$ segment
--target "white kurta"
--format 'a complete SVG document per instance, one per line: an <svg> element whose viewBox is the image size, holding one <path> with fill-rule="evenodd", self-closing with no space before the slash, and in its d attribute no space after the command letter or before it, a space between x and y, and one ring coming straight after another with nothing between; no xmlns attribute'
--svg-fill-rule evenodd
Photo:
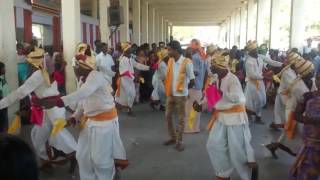
<svg viewBox="0 0 320 180"><path fill-rule="evenodd" d="M236 169L242 180L249 180L251 177L251 169L245 164L248 162L255 162L254 153L253 149L250 143L251 139L251 135L248 123L248 118L246 112L225 114L221 112L210 133L207 144L207 148L209 155L217 176L227 178L231 176L233 170ZM235 105L245 105L245 97L242 91L241 84L236 76L229 72L222 80L220 89L223 93L222 99L216 104L215 108L219 110L229 109Z"/></svg>
<svg viewBox="0 0 320 180"><path fill-rule="evenodd" d="M119 77L121 78L120 91L120 95L119 97L115 96L115 101L123 106L127 107L132 108L136 94L136 92L134 82L134 68L135 68L142 71L148 71L149 67L145 65L141 64L137 62L133 59L125 56L121 56L119 60L120 61L119 68L120 75L121 75L126 72L129 72L131 75L131 77L125 76Z"/></svg>
<svg viewBox="0 0 320 180"><path fill-rule="evenodd" d="M280 85L278 89L278 91L275 102L274 113L274 122L277 124L284 124L286 120L286 106L288 98L288 95L284 93L289 86L294 80L297 77L295 72L290 68L289 68L282 73L281 78Z"/></svg>
<svg viewBox="0 0 320 180"><path fill-rule="evenodd" d="M246 108L251 111L255 112L260 118L261 116L263 106L266 104L266 95L265 86L263 81L264 77L263 76L263 70L265 66L265 63L269 64L276 67L281 67L282 63L275 61L271 60L271 59L264 56L259 55L257 59L250 56L247 56L247 58L245 62L246 74L246 80L247 84L245 90L246 104ZM252 81L257 81L259 85L258 89L257 90L256 84Z"/></svg>
<svg viewBox="0 0 320 180"><path fill-rule="evenodd" d="M113 60L111 56L108 54L105 55L102 51L101 53L96 56L96 64L98 71L102 72L104 76L108 81L108 82L111 86L112 82L112 79L115 75L116 74L113 70L112 72L112 66L114 66L115 65Z"/></svg>
<svg viewBox="0 0 320 180"><path fill-rule="evenodd" d="M81 180L112 180L115 170L114 163L114 159L126 159L126 154L120 136L119 130L118 117L117 117L112 120L100 121L87 120L85 128L80 133L78 144L78 150L76 155L79 165L80 176ZM107 81L101 72L91 71L85 82L77 91L61 98L66 106L67 106L76 102L80 102L74 115L78 120L83 113L87 116L93 116L115 108L114 100L110 91L106 87Z"/></svg>
<svg viewBox="0 0 320 180"><path fill-rule="evenodd" d="M77 144L73 136L65 129L61 131L55 136L50 136L51 131L53 127L53 122L60 118L65 119L65 108L56 108L44 110L44 115L43 124L40 126L34 126L31 132L31 136L32 142L38 155L45 160L49 160L46 151L46 143L49 139L49 144L57 149L62 151L68 154L72 152L76 151ZM0 101L0 109L7 107L12 104L16 101L22 99L31 93L34 92L38 98L42 98L59 95L57 88L57 83L53 82L49 87L44 80L41 70L38 70L33 73L25 82L24 84L14 91L8 96Z"/></svg>
<svg viewBox="0 0 320 180"><path fill-rule="evenodd" d="M160 100L161 104L162 105L164 106L166 102L166 98L164 82L166 75L167 70L167 66L165 62L163 61L161 61L159 65L159 67L155 72L152 79L153 91L151 95L152 99L153 100L158 101L156 100Z"/></svg>

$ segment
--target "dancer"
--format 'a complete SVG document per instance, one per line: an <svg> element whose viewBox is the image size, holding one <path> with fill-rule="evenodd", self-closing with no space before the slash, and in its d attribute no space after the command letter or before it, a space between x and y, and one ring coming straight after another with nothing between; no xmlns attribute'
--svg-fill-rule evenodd
<svg viewBox="0 0 320 180"><path fill-rule="evenodd" d="M218 55L213 59L212 66L212 70L213 74L218 74L219 90L223 93L222 97L215 106L215 110L208 126L210 133L207 144L207 149L218 180L229 180L234 168L243 180L257 179L257 165L255 161L253 148L250 143L251 139L251 136L248 119L246 112L245 105L246 100L239 81L237 77L229 71L229 56Z"/></svg>
<svg viewBox="0 0 320 180"><path fill-rule="evenodd" d="M76 155L79 165L80 176L81 180L112 180L116 171L115 168L119 167L123 169L128 165L128 161L126 159L126 154L119 133L119 127L117 111L115 107L114 100L110 89L106 88L110 83L101 72L95 71L95 61L94 56L87 56L83 54L82 59L76 58L74 69L77 78L82 80L83 82L82 86L76 91L66 96L41 101L41 105L47 108L51 108L55 106L61 107L65 107L75 103L79 103L77 109L73 115L72 121L79 120L83 115L85 119L82 123L84 127L80 133L78 143L78 150Z"/></svg>
<svg viewBox="0 0 320 180"><path fill-rule="evenodd" d="M31 70L31 74L22 86L21 86L0 101L0 109L6 108L18 100L20 100L29 95L31 96L31 109L32 113L31 118L31 122L35 125L31 132L31 139L37 154L41 160L41 167L44 168L51 167L51 163L57 163L56 161L59 155L63 156L71 161L70 173L74 170L76 163L74 155L77 148L77 144L74 138L66 129L61 129L55 136L50 136L54 129L57 129L58 124L65 121L65 109L56 107L44 110L35 103L40 99L49 99L59 97L59 93L57 85L57 82L50 78L47 72L43 67L44 55L44 51L34 45L31 52L27 56L27 61L30 65Z"/></svg>

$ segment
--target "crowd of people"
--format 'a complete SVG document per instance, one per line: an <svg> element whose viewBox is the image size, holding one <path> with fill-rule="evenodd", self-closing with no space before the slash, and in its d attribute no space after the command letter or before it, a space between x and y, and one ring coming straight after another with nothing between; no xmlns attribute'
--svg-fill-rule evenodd
<svg viewBox="0 0 320 180"><path fill-rule="evenodd" d="M79 171L81 180L111 180L120 169L125 169L129 164L120 135L118 119L118 111L125 111L130 116L134 116L134 106L139 103L149 103L152 110L164 111L168 132L168 140L164 142L165 147L173 145L178 152L184 151L183 137L185 133L200 133L201 112L206 111L213 113L208 125L210 132L206 146L217 180L228 180L235 169L242 180L258 179L258 167L251 141L250 122L264 125L263 108L269 103L274 103L274 119L270 128L282 131L281 135L265 146L276 159L276 150L281 149L297 158L289 173L289 179L303 180L301 179L316 180L320 175L320 123L319 119L320 87L320 43L318 49L311 49L309 40L301 55L296 47L285 52L266 48L264 44L259 46L255 41L249 41L244 49L240 50L235 46L230 49L223 49L213 45L204 48L199 40L193 39L187 48L183 49L178 41L167 43L137 45L124 42L117 45L114 49L100 41L95 41L95 50L85 43L79 43L74 58L66 63L61 53L52 53L49 48L46 52L37 46L37 41L33 41L28 45L17 45L17 52L24 66L20 66L19 77L20 87L11 92L5 79L5 65L0 63L1 100L0 105L1 120L0 131L14 133L20 119L22 108L17 114L17 121L8 126L8 113L6 108L16 101L26 99L30 102L27 107L31 112L30 121L34 126L31 132L32 143L36 153L41 160L41 168L45 169L60 161L59 157L71 162L70 173L78 163ZM66 66L73 66L78 89L73 92L66 93L64 72ZM82 130L77 141L65 127L70 126L80 126ZM294 139L302 144L300 149L296 149L287 142ZM0 157L6 152L1 150L6 144L0 143ZM8 136L6 141L12 141L13 136ZM177 127L173 117L177 117L178 121ZM72 114L68 119L65 114Z"/></svg>

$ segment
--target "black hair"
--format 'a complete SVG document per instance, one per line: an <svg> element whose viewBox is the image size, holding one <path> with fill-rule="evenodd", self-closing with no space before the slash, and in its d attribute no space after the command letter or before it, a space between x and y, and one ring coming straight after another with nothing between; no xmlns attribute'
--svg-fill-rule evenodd
<svg viewBox="0 0 320 180"><path fill-rule="evenodd" d="M172 49L177 50L181 55L183 52L183 51L181 47L180 43L181 42L177 41L174 40L170 42L168 46Z"/></svg>
<svg viewBox="0 0 320 180"><path fill-rule="evenodd" d="M38 174L38 170L35 156L29 145L22 140L17 137L10 135L4 134L0 134L0 157L1 161L0 162L0 179L7 180L39 180Z"/></svg>
<svg viewBox="0 0 320 180"><path fill-rule="evenodd" d="M108 44L103 42L102 44L101 42L101 47L108 46Z"/></svg>

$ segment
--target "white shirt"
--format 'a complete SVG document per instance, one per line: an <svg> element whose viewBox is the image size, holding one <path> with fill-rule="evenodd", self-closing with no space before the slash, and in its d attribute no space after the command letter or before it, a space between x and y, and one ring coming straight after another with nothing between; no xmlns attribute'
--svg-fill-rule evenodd
<svg viewBox="0 0 320 180"><path fill-rule="evenodd" d="M218 110L222 110L229 109L234 106L237 105L241 105L245 106L245 102L246 102L244 94L242 90L242 87L238 79L235 75L230 72L222 79L221 80L221 84L219 88L223 93L223 94L222 98L221 98L214 107ZM234 113L224 113L220 112L218 116L218 120L223 124L227 126L238 125L244 124L248 123L248 118L246 112Z"/></svg>
<svg viewBox="0 0 320 180"><path fill-rule="evenodd" d="M116 74L113 70L112 72L112 66L114 66L115 65L113 60L111 56L108 54L105 55L102 51L101 54L100 52L96 57L96 66L98 70L98 71L102 72L104 76L108 81L111 85L112 81L112 79L115 75Z"/></svg>
<svg viewBox="0 0 320 180"><path fill-rule="evenodd" d="M188 85L190 81L190 80L195 79L195 77L193 69L193 65L192 63L188 63L186 66L185 75L184 90L181 92L177 92L176 89L176 85L180 71L181 68L180 67L185 59L185 57L181 55L178 61L175 61L174 59L173 68L173 77L172 88L173 96L188 96Z"/></svg>
<svg viewBox="0 0 320 180"><path fill-rule="evenodd" d="M84 84L82 84L80 88L76 91L68 95L61 98L66 106L68 106L77 102L81 102L84 114L88 116L93 116L101 113L107 110L111 109L115 107L114 100L114 99L107 87L109 84L107 80L106 80L101 72L95 71L91 71L86 80Z"/></svg>

